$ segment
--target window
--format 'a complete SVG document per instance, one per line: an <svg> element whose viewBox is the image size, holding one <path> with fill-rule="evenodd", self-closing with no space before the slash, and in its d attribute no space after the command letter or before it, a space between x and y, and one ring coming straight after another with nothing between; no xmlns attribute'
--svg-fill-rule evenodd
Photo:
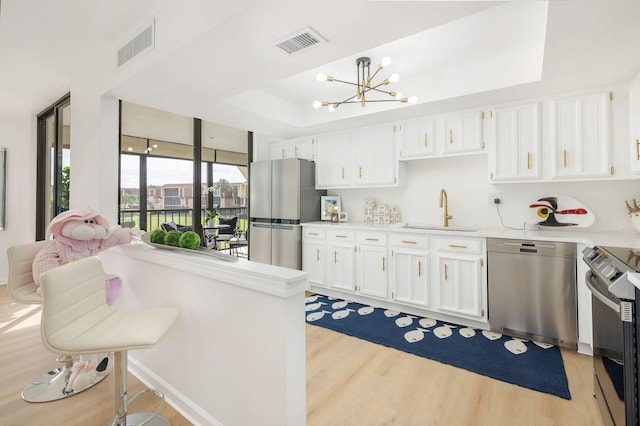
<svg viewBox="0 0 640 426"><path fill-rule="evenodd" d="M181 208L181 202L179 192L179 188L163 188L163 193L164 207L165 209L172 208Z"/></svg>
<svg viewBox="0 0 640 426"><path fill-rule="evenodd" d="M70 96L68 94L38 115L37 139L38 143L37 168L36 219L36 240L42 240L46 238L46 229L50 221L58 214L69 209L70 194L69 189L71 175L70 162Z"/></svg>

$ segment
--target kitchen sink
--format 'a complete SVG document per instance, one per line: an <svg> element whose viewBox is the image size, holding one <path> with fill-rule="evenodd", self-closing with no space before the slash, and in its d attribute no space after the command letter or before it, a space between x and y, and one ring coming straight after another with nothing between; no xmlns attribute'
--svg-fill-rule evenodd
<svg viewBox="0 0 640 426"><path fill-rule="evenodd" d="M408 223L402 226L403 228L414 229L426 230L439 231L446 231L469 232L477 232L477 229L466 228L454 227L447 227L430 225L422 224L416 224Z"/></svg>

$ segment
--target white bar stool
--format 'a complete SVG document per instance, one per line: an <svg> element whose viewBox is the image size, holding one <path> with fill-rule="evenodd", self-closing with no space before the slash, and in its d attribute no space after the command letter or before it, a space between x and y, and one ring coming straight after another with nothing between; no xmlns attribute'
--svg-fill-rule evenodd
<svg viewBox="0 0 640 426"><path fill-rule="evenodd" d="M9 295L16 303L27 304L42 304L42 296L37 293L37 287L33 280L32 266L35 256L49 241L38 241L36 242L13 246L7 249L9 270L7 286ZM66 392L66 388L73 364L73 356L61 355L57 359L61 366L44 373L25 387L21 393L22 399L28 402L47 402L61 399L78 394L74 391ZM102 380L105 376L100 376L89 386L82 391L87 390Z"/></svg>
<svg viewBox="0 0 640 426"><path fill-rule="evenodd" d="M158 414L164 405L164 396L159 390L147 389L140 392L128 401L127 394L127 350L149 348L156 344L177 318L179 311L174 307L151 308L127 311L116 310L106 303L105 294L105 274L100 260L95 257L88 257L50 270L41 276L41 282L43 298L43 309L41 325L41 333L45 346L54 351L65 354L91 354L105 352L114 352L114 416L110 424L114 426L143 425L169 425L168 421ZM145 392L153 392L160 397L161 403L154 412L128 415L128 405Z"/></svg>

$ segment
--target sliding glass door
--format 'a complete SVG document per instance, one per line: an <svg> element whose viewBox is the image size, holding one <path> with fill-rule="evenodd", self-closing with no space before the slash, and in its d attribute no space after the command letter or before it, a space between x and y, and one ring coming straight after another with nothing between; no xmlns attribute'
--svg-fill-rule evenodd
<svg viewBox="0 0 640 426"><path fill-rule="evenodd" d="M222 219L237 217L237 226L247 229L247 196L248 132L121 101L120 165L120 224L126 227L138 226L142 229L151 230L158 228L164 221L192 227L198 233L206 222L206 210L216 209Z"/></svg>
<svg viewBox="0 0 640 426"><path fill-rule="evenodd" d="M69 209L70 159L70 95L67 94L38 115L37 123L37 182L36 205L37 210L36 221L36 240L46 239L46 229L52 218L58 214Z"/></svg>

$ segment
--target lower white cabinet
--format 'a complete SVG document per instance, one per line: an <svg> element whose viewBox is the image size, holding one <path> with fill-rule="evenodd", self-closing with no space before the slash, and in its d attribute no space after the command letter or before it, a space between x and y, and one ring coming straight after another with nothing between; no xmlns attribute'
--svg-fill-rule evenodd
<svg viewBox="0 0 640 426"><path fill-rule="evenodd" d="M356 291L364 295L373 297L386 299L388 296L388 273L387 234L378 232L359 232L357 236L356 273Z"/></svg>
<svg viewBox="0 0 640 426"><path fill-rule="evenodd" d="M303 236L302 268L309 274L308 278L309 282L318 285L326 286L327 256L327 250L325 231L324 229L309 228L305 228Z"/></svg>
<svg viewBox="0 0 640 426"><path fill-rule="evenodd" d="M355 291L355 234L351 231L327 231L328 255L328 280L327 285L333 288L351 291Z"/></svg>
<svg viewBox="0 0 640 426"><path fill-rule="evenodd" d="M409 307L428 316L438 312L449 318L467 319L486 323L487 286L485 264L486 255L484 238L445 237L440 234L436 235L348 228L329 225L304 226L303 255L303 270L309 273L309 281L312 285L326 288L338 293L344 293L346 298L357 295L359 299L376 299L398 310Z"/></svg>
<svg viewBox="0 0 640 426"><path fill-rule="evenodd" d="M403 235L399 236L393 234L391 246L391 262L392 284L391 299L400 303L422 307L430 307L431 258L429 248L429 238Z"/></svg>
<svg viewBox="0 0 640 426"><path fill-rule="evenodd" d="M483 239L449 239L445 238L437 240L437 258L438 268L437 272L438 294L437 310L474 319L486 319L486 290L486 284L484 270L485 249Z"/></svg>

